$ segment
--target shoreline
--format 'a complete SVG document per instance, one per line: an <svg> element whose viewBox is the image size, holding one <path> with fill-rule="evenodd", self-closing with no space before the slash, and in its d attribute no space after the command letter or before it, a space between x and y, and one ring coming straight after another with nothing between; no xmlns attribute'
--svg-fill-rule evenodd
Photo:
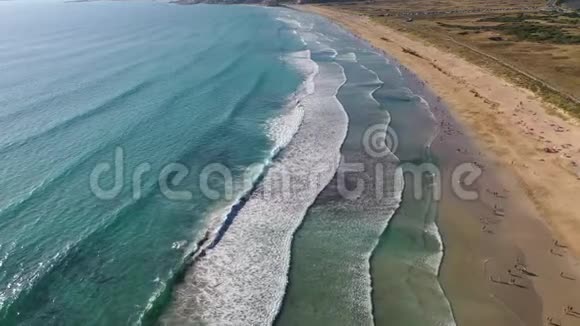
<svg viewBox="0 0 580 326"><path fill-rule="evenodd" d="M442 255L442 240L433 220L436 204L431 200L406 200L406 214L387 214L388 210L370 192L347 201L336 193L337 185L335 179L321 192L305 217L294 238L287 291L282 309L276 320L276 325L291 325L305 321L355 324L374 319L367 324L388 325L394 322L402 325L431 324L453 325L453 316L437 277ZM424 83L414 75L401 72L398 65L390 64L391 56L386 62L382 54L366 42L322 17L307 14L318 21L324 19L324 24L345 34L345 45L323 43L322 48L331 47L325 52L342 65L349 80L336 96L353 119L349 121L348 136L341 150L345 162L364 162L366 167L358 177L351 178L372 182L367 190L375 189L373 167L387 162L370 157L367 149L359 145L364 130L381 121L379 112L388 112L385 117L389 127L396 131L403 142L399 144L395 166L402 160L411 164L430 160L425 155L425 147L432 143L437 126L423 95ZM396 227L403 229L396 237L386 236L385 228L392 230ZM409 121L417 127L417 121L422 121L423 131L418 133L408 126ZM411 274L393 272L394 268L404 270L412 267L416 272L410 277L404 277ZM345 270L325 267L334 266L337 262L350 267ZM396 297L386 293L395 293L403 299L398 304L390 305ZM397 106L399 110L384 110L385 102ZM400 98L391 91L396 90L404 91ZM324 28L315 30L331 37ZM429 226L429 234L424 234L424 224ZM409 267L409 256L416 263ZM400 213L400 194L396 196ZM332 232L319 233L330 228ZM429 184L423 190L429 192ZM410 255L402 255L399 249ZM407 87L416 91L407 92ZM387 180L395 179L388 175Z"/></svg>
<svg viewBox="0 0 580 326"><path fill-rule="evenodd" d="M390 221L388 226L381 236L371 259L371 265L373 285L373 301L376 312L374 316L376 325L392 325L394 315L404 319L396 321L403 325L455 325L455 315L446 290L438 277L442 264L445 249L443 235L438 224L438 204L437 195L432 183L428 181L420 185L416 184L413 176L404 172L405 184L400 205ZM391 117L390 126L407 146L399 145L395 153L403 166L410 164L421 169L422 164L437 166L437 158L432 148L440 132L437 118L432 110L434 104L448 110L426 86L417 75L400 65L396 59L387 53L382 53L398 71L404 82L401 86L409 89L424 105L414 113L390 107L388 111ZM414 305L406 304L400 297L415 297ZM400 243L401 238L414 238L414 241L406 246ZM400 279L405 279L406 287L396 283L396 275L401 275ZM414 257L412 262L396 256L402 252L406 252L403 256ZM423 195L416 199L414 193L419 190ZM420 116L429 120L421 122ZM430 130L422 133L418 130ZM398 296L392 296L393 291Z"/></svg>
<svg viewBox="0 0 580 326"><path fill-rule="evenodd" d="M580 229L580 223L573 194L580 190L574 170L578 153L564 150L573 146L565 146L555 155L544 149L551 144L573 144L580 131L573 120L547 114L548 110L554 110L528 91L521 89L454 55L435 48L383 25L371 21L366 17L318 6L303 5L291 7L327 17L397 60L425 82L432 91L443 99L450 112L434 112L444 129L433 145L433 151L442 162L443 198L440 202L438 224L444 240L445 251L439 277L459 325L541 325L549 317L558 322L575 322L574 318L563 313L563 307L570 305L576 308L580 306L580 293L578 279L580 264L572 252L579 252L580 240L574 238L575 230ZM468 202L460 200L448 189L451 167L467 160L477 161L483 168L484 174L475 184L481 196L479 200ZM502 216L495 214L498 205Z"/></svg>

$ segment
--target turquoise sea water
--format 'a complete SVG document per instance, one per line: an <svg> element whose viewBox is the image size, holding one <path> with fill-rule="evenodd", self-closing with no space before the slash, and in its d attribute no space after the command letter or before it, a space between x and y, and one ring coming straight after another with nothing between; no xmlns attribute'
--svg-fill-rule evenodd
<svg viewBox="0 0 580 326"><path fill-rule="evenodd" d="M267 130L270 119L280 114L302 79L297 70L279 58L299 43L278 33L283 24L266 11L242 7L186 7L149 3L14 3L0 3L0 48L0 131L1 172L0 225L0 324L93 324L106 325L137 322L182 266L182 261L203 224L204 218L214 203L200 194L193 176L181 183L193 192L193 199L185 201L170 201L160 194L157 183L160 167L173 162L182 163L191 169L190 177L208 163L218 162L234 169L268 159L273 145ZM124 149L124 185L120 195L111 200L101 200L92 193L89 184L90 173L99 162L112 162L117 147ZM132 175L137 164L150 163L151 171L144 175L141 199L133 199ZM106 190L113 173L107 173L100 182Z"/></svg>
<svg viewBox="0 0 580 326"><path fill-rule="evenodd" d="M400 162L430 161L426 148L435 129L427 103L409 89L409 77L380 53L326 20L286 9L239 6L184 6L144 2L89 2L77 3L0 1L0 191L0 325L243 324L319 324L356 325L408 321L405 325L453 325L450 307L436 279L442 248L434 222L436 207L432 202L406 200L396 168ZM348 200L339 195L336 175L347 163L361 163L365 170L346 179L350 188L358 179L367 180L364 193ZM370 157L364 142L368 129L376 127L383 142L388 123L398 135L397 150ZM408 315L414 309L421 309L426 317ZM380 198L375 197L381 180Z"/></svg>

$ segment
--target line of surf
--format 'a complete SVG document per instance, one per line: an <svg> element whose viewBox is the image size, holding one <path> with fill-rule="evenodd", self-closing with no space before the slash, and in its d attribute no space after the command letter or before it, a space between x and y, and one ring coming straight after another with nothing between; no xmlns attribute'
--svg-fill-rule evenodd
<svg viewBox="0 0 580 326"><path fill-rule="evenodd" d="M368 278L369 278L369 287L368 298L370 299L371 315L374 324L375 322L375 313L374 315L375 306L373 303L373 294L374 288L373 283L372 266L371 261L380 242L380 238L388 228L391 220L399 207L402 200L402 196L405 185L400 168L393 172L392 178L393 177L398 180L393 183L397 186L393 189L396 192L392 194L391 200L395 203L389 212L384 212L387 214L379 235L372 244L371 249L366 256ZM375 86L369 93L370 98L380 107L382 105L374 94L386 84L384 82L375 71L360 63L361 68L369 72L375 77L375 80L367 85L371 86ZM384 126L384 137L385 141L384 146L388 149L389 155L398 160L398 157L392 152L393 148L388 148L389 144L386 143L389 126L391 122L391 118L389 113L388 118Z"/></svg>
<svg viewBox="0 0 580 326"><path fill-rule="evenodd" d="M235 184L233 189L238 189L236 199L219 204L211 210L204 227L198 233L192 242L186 247L181 261L177 264L175 269L171 270L150 297L145 307L141 312L135 324L139 325L156 320L169 302L169 297L177 283L182 280L189 267L206 254L206 250L211 250L217 246L241 210L249 200L251 195L261 183L270 167L298 131L304 115L304 109L300 102L309 92L313 87L313 80L315 72L310 73L306 72L307 76L305 80L294 93L290 95L287 104L280 115L270 120L265 128L273 146L271 150L264 160L246 168L245 172ZM265 81L263 72L255 81L252 90L256 90ZM244 102L248 99L249 92L240 100ZM238 102L233 110L234 112L241 107ZM228 116L233 113L228 111Z"/></svg>
<svg viewBox="0 0 580 326"><path fill-rule="evenodd" d="M433 220L429 221L429 224L425 226L425 234L429 234L435 238L439 246L439 248L437 252L427 257L427 264L431 268L430 272L437 277L437 281L438 289L446 301L444 304L448 307L450 315L450 320L445 321L445 325L452 326L456 324L452 306L446 294L439 281L439 278L445 252L445 248L439 227L437 223L437 215ZM421 95L412 92L416 101L417 100L428 113L432 120L434 121L435 129L431 135L425 146L426 153L430 162L434 162L431 151L431 146L441 131L440 126L435 115L431 109L430 103L426 100L425 95L431 95L430 93ZM405 69L405 74L400 75L406 78L412 78L420 80L417 76Z"/></svg>
<svg viewBox="0 0 580 326"><path fill-rule="evenodd" d="M380 123L383 141L387 139L388 113L380 108L380 104L371 96L382 84L376 75L351 60L339 60L346 72L347 83L338 93L338 97L350 117L349 132L344 146L341 150L344 160L338 168L349 172L349 164L354 164L358 167L363 167L362 171L346 173L346 180L337 175L308 211L307 220L301 229L300 239L293 247L293 255L297 257L291 271L292 276L289 287L289 296L284 308L276 321L278 325L293 325L297 320L310 319L331 323L339 321L344 324L371 325L373 320L371 289L370 256L376 245L382 229L386 227L399 201L400 195L380 192L380 198L376 192L379 180L390 179L384 184L390 188L390 182L394 176L397 159L392 153L384 152L385 157L375 158L366 155L361 142L365 128L369 123L375 125ZM348 199L342 192L341 181L345 182L346 188L350 189L362 186L362 193ZM375 175L376 167L388 170L384 175ZM315 302L318 296L324 296L328 299L324 302ZM325 281L326 276L332 281Z"/></svg>
<svg viewBox="0 0 580 326"><path fill-rule="evenodd" d="M434 116L430 109L430 105L424 97L415 93L410 89L406 87L396 87L398 88L383 91L381 100L390 100L414 102L418 105L424 108L431 118L435 120ZM439 251L437 253L433 254L426 253L425 259L430 273L435 276L439 276L439 270L441 266L443 254L443 245L439 231L435 221L430 221L430 223L425 225L424 230L425 234L434 237L437 241L440 247ZM436 129L427 141L425 145L425 150L428 152L432 142L436 138L438 130L436 125ZM371 261L375 254L377 248L380 242L380 238L378 238L372 253L369 257L369 261ZM404 78L409 78L409 76L404 76L395 63L394 67L400 76ZM383 231L383 235L390 228L388 223ZM453 325L453 321L445 321L445 325ZM378 79L378 74L367 67L362 67L376 74ZM389 218L389 222L393 217L396 211L393 211ZM446 296L438 283L440 291L446 299ZM402 200L402 191L399 195L399 200ZM369 272L372 273L372 266L370 266ZM390 64L390 60L386 59L387 64ZM404 182L401 172L401 181ZM451 314L451 320L453 320L453 316ZM373 310L377 308L374 306ZM374 291L374 288L370 291Z"/></svg>
<svg viewBox="0 0 580 326"><path fill-rule="evenodd" d="M339 160L339 149L346 134L346 115L336 97L336 92L344 81L342 68L334 63L322 68L315 78L316 91L305 98L301 103L304 107L304 117L299 129L283 152L268 170L263 179L249 197L217 245L200 256L186 277L184 284L177 289L175 303L167 318L168 323L186 323L195 321L213 324L270 324L276 315L284 295L290 258L290 247L294 233L306 211L321 190L332 178ZM280 184L283 177L292 177L290 185L303 187L300 192L293 189L288 192L269 189L273 184ZM309 187L308 173L316 173L320 173L320 178L313 187ZM297 56L296 60L317 66L310 58L304 60ZM193 308L194 314L186 313Z"/></svg>
<svg viewBox="0 0 580 326"><path fill-rule="evenodd" d="M430 148L432 143L437 136L439 129L435 117L432 112L428 101L422 96L417 94L407 87L398 87L393 89L383 90L381 100L389 100L413 102L417 105L423 108L434 122L435 129L425 144L426 162L431 162ZM423 228L424 236L428 236L432 237L437 241L439 248L436 253L425 252L424 255L423 267L432 275L437 278L440 270L444 253L444 248L440 232L435 220L428 220ZM450 314L449 320L440 321L447 325L454 325L454 318L450 303L446 296L437 279L435 279L436 285L445 302L443 304L448 306ZM402 75L395 62L394 64L402 78L408 79L412 78L416 79L418 77L407 74ZM378 240L376 245L370 258L372 260L380 240ZM387 232L389 228L388 224L383 233ZM396 212L393 212L390 218L391 219ZM428 193L423 196L430 196ZM446 318L442 316L436 318Z"/></svg>

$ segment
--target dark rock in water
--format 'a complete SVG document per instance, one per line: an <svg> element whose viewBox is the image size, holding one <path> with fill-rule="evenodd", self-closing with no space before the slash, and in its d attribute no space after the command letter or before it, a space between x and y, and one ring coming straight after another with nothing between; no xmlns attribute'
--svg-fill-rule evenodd
<svg viewBox="0 0 580 326"><path fill-rule="evenodd" d="M200 248L202 247L205 242L206 244L206 242L209 238L209 231L206 231L206 232L203 238L198 241L197 243L197 247Z"/></svg>

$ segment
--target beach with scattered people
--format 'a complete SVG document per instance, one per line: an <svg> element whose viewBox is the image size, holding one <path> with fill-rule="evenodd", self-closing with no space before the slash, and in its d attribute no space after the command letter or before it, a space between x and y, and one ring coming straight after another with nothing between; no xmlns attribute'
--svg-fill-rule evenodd
<svg viewBox="0 0 580 326"><path fill-rule="evenodd" d="M579 259L580 243L577 233L580 228L580 207L577 197L580 186L580 172L577 168L580 157L580 128L575 119L537 96L452 53L442 50L411 36L377 23L365 16L323 6L303 5L295 8L325 16L392 56L406 69L417 75L433 93L441 105L432 109L441 127L431 147L441 161L443 193L439 208L439 223L445 249L440 278L451 303L458 325L574 325L580 321L573 307L580 307ZM453 177L453 168L464 162L472 162L482 168L482 173L472 186L479 196L475 201L459 199L452 189Z"/></svg>

